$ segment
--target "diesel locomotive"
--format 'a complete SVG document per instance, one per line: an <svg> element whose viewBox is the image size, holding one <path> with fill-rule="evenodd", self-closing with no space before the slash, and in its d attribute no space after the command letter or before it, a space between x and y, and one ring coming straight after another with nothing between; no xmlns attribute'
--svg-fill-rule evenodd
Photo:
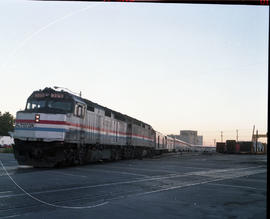
<svg viewBox="0 0 270 219"><path fill-rule="evenodd" d="M16 116L14 136L15 143L14 148L14 154L16 159L20 165L30 165L36 167L43 167L66 166L81 164L103 160L111 160L140 158L157 154L168 151L178 150L189 146L189 144L162 134L156 131L148 124L131 117L105 107L69 92L63 90L59 91L51 88L46 88L42 90L34 91L27 100L25 109L17 112Z"/></svg>

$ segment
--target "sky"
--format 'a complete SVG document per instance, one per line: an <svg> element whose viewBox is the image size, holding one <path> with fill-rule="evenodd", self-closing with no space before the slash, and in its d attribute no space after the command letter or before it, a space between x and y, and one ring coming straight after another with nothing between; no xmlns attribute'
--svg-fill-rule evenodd
<svg viewBox="0 0 270 219"><path fill-rule="evenodd" d="M223 131L223 140L236 138L236 130L238 129L239 140L251 140L253 124L262 135L267 131L268 46L269 8L265 6L248 6L175 4L80 2L53 2L10 0L0 0L0 109L2 113L7 111L15 116L18 110L24 109L27 98L35 90L56 86L64 87L78 93L81 91L84 98L133 117L149 124L156 130L166 134L179 134L179 130L197 130L199 135L204 135L204 145L213 145L215 140L221 141L221 131Z"/></svg>

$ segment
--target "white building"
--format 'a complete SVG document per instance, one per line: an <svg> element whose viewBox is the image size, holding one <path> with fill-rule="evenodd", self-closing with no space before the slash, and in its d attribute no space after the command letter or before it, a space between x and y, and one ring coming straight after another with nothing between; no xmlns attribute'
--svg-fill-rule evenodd
<svg viewBox="0 0 270 219"><path fill-rule="evenodd" d="M1 146L6 145L10 145L14 144L14 139L12 137L8 136L0 136L0 144Z"/></svg>
<svg viewBox="0 0 270 219"><path fill-rule="evenodd" d="M180 135L171 135L169 136L174 137L180 140L184 141L193 145L203 145L203 136L199 136L197 135L197 131L191 130L180 130Z"/></svg>

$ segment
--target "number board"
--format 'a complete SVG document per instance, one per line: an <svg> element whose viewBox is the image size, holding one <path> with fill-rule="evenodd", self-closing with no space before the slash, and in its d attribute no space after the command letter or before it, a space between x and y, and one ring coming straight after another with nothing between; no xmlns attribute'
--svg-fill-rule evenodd
<svg viewBox="0 0 270 219"><path fill-rule="evenodd" d="M35 93L34 96L36 98L42 98L49 97L53 98L62 99L64 98L64 94L60 93L44 93L38 92L40 93Z"/></svg>

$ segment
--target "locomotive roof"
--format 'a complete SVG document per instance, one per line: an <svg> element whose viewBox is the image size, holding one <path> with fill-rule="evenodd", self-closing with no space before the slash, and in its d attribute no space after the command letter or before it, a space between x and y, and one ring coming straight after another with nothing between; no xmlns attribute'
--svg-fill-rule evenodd
<svg viewBox="0 0 270 219"><path fill-rule="evenodd" d="M40 92L55 93L63 93L66 98L70 97L76 101L78 100L84 102L86 105L101 109L106 111L106 110L111 112L118 116L119 118L119 120L131 121L136 124L139 125L143 124L148 126L151 127L150 125L134 118L116 111L103 106L89 100L76 95L69 92L63 90L59 91L55 90L56 89L46 87L42 90L38 90L33 92L29 98L34 98L34 96L35 94Z"/></svg>
<svg viewBox="0 0 270 219"><path fill-rule="evenodd" d="M91 106L95 106L94 107L109 111L113 113L114 113L114 115L122 116L124 118L128 120L126 121L131 121L136 123L134 124L140 125L139 123L146 125L149 125L147 126L151 127L150 125L146 123L129 116L108 108L100 105L87 99L76 96L76 97L81 99L82 100L87 104Z"/></svg>

